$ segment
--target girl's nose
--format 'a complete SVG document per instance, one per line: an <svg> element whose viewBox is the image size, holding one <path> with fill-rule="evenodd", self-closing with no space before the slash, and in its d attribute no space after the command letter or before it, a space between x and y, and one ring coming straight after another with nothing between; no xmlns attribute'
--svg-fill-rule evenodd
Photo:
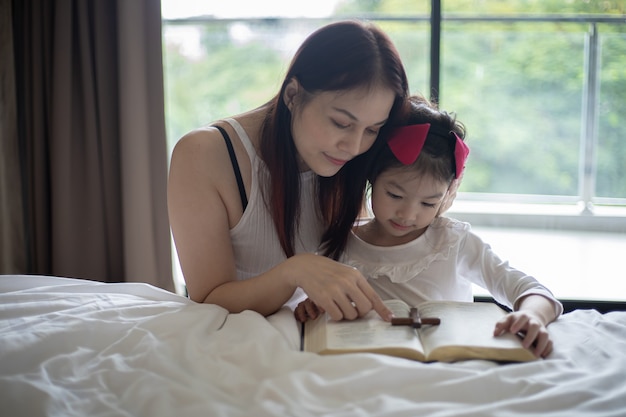
<svg viewBox="0 0 626 417"><path fill-rule="evenodd" d="M417 215L417 211L414 204L410 203L407 203L402 205L397 209L396 216L400 219L407 221L405 220L414 220Z"/></svg>

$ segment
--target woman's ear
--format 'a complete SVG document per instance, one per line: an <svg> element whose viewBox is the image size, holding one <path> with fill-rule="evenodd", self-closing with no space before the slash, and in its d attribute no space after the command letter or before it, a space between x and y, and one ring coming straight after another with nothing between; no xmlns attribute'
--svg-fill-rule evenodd
<svg viewBox="0 0 626 417"><path fill-rule="evenodd" d="M289 110L293 112L293 107L298 93L300 89L299 81L294 77L292 77L285 88L282 99Z"/></svg>

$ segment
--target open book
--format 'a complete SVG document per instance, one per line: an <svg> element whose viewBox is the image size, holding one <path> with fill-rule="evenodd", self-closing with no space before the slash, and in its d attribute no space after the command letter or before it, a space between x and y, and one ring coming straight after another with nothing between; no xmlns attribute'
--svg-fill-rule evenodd
<svg viewBox="0 0 626 417"><path fill-rule="evenodd" d="M469 302L429 301L417 306L420 317L439 317L440 325L425 325L418 329L408 326L394 326L383 320L373 310L364 317L353 321L332 321L326 313L304 324L302 350L322 354L334 354L360 352L380 353L425 362L437 361L448 362L470 359L483 359L506 362L514 362L529 361L537 359L532 352L522 346L520 337L509 333L499 336L493 336L496 322L507 313L494 303ZM384 302L393 312L396 317L408 317L410 308L407 304L399 300L388 300Z"/></svg>

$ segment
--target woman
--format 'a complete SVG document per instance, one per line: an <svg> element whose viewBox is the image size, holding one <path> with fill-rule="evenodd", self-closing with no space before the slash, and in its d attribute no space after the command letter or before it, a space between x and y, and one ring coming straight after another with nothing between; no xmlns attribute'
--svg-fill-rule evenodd
<svg viewBox="0 0 626 417"><path fill-rule="evenodd" d="M292 298L295 302L303 296L296 290L300 288L335 319L355 319L374 309L386 320L392 315L358 270L334 261L341 254L351 227L360 210L365 184L364 174L371 148L383 140L385 129L405 110L408 94L406 75L397 51L387 35L373 25L355 21L331 23L311 34L300 47L293 59L278 94L266 104L251 111L190 132L180 140L173 151L168 189L170 223L190 298L198 302L218 304L232 313L250 309L265 315L273 313Z"/></svg>

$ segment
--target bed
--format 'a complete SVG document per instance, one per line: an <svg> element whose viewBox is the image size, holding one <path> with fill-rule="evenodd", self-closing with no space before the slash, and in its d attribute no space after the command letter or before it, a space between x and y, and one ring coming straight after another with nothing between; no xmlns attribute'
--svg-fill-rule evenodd
<svg viewBox="0 0 626 417"><path fill-rule="evenodd" d="M320 356L299 351L299 328L287 307L267 319L251 311L231 315L219 306L197 304L185 298L142 283L107 284L59 277L0 275L0 413L4 416L308 416L568 416L626 416L626 312L571 311L550 326L556 349L546 360L517 364L501 364L476 360L453 363L421 363L374 354Z"/></svg>

